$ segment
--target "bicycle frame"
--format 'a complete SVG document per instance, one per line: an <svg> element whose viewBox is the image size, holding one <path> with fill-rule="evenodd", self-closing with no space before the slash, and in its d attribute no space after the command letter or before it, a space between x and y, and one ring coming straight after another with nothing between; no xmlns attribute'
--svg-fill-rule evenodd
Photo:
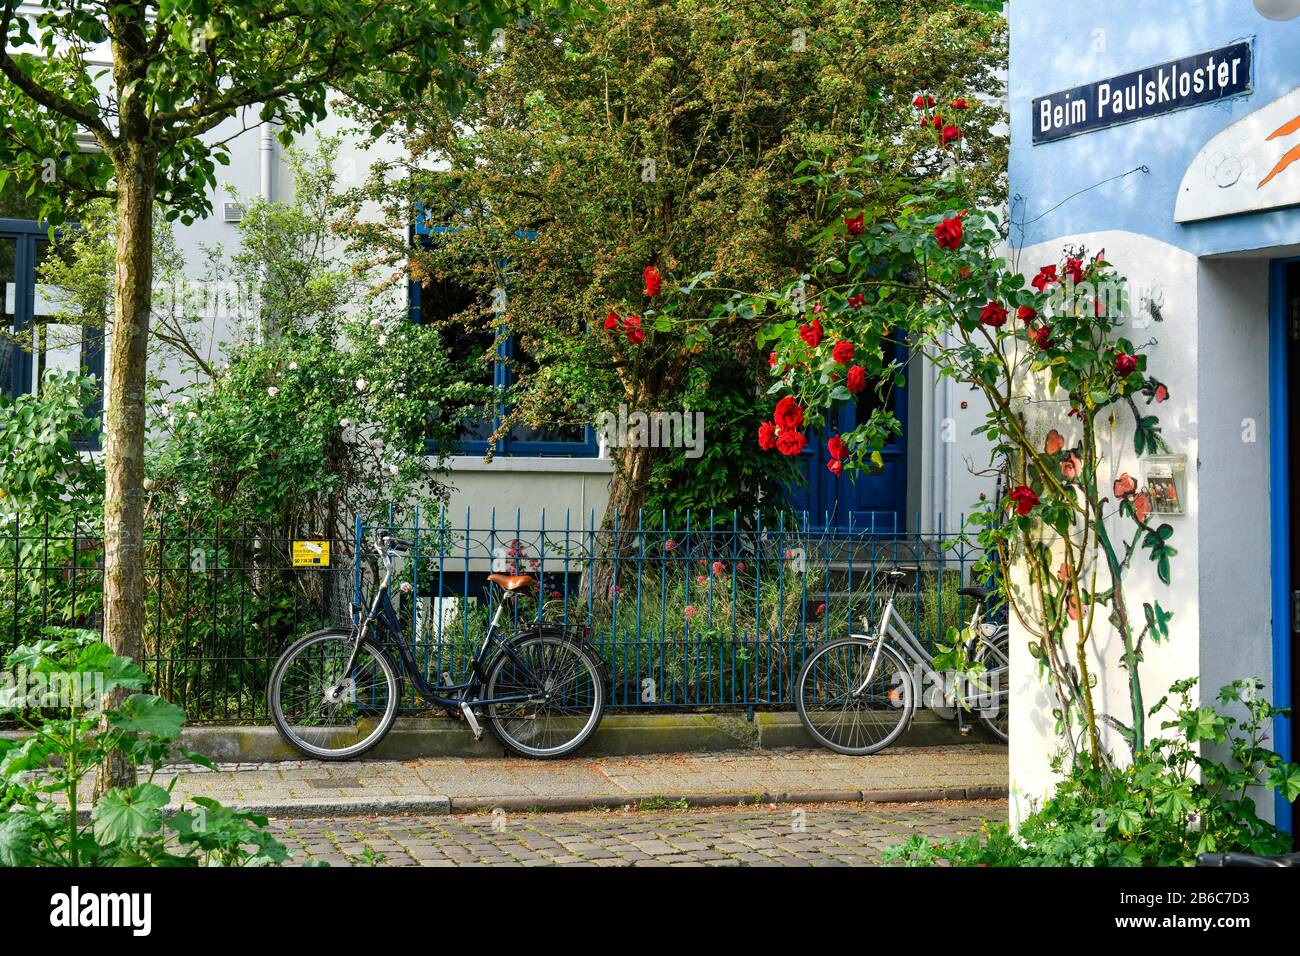
<svg viewBox="0 0 1300 956"><path fill-rule="evenodd" d="M910 629L897 610L895 604L895 595L891 592L874 633L866 636L878 642L866 677L858 688L857 693L863 693L874 678L886 634L893 639L893 646L907 655L916 667L909 670L908 678L912 683L918 702L922 700L922 677L935 685L944 688L945 697L949 696L949 687L945 675L935 669L933 657ZM968 654L972 653L978 639L976 635L982 616L982 607L977 606L970 623L971 636L968 646ZM953 698L959 705L964 699L953 688Z"/></svg>
<svg viewBox="0 0 1300 956"><path fill-rule="evenodd" d="M385 570L370 606L363 616L359 607L353 611L354 645L344 674L351 673L362 643L376 623L381 624L395 639L402 667L423 699L434 706L467 710L471 703L479 706L544 701L546 694L515 694L486 699L475 698L474 694L483 686L485 678L483 666L491 649L498 646L540 687L542 682L522 657L515 652L510 642L500 636L501 618L509 596L504 596L499 602L482 643L471 662L471 678L463 684L434 685L425 678L403 633L397 613L392 601L390 586L396 552L380 547Z"/></svg>

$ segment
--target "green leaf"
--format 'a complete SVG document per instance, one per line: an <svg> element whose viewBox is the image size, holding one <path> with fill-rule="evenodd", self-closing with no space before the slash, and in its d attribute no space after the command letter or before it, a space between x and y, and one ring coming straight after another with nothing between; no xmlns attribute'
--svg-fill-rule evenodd
<svg viewBox="0 0 1300 956"><path fill-rule="evenodd" d="M1300 795L1300 765L1293 763L1285 763L1272 768L1269 772L1267 780L1269 786L1277 790L1286 802L1294 802Z"/></svg>
<svg viewBox="0 0 1300 956"><path fill-rule="evenodd" d="M31 847L33 832L32 821L24 814L19 812L0 815L0 866L11 867L20 867L33 865Z"/></svg>
<svg viewBox="0 0 1300 956"><path fill-rule="evenodd" d="M96 839L102 844L112 844L157 833L162 829L161 809L168 803L168 792L157 785L145 783L132 788L111 790L102 795L92 811L92 822Z"/></svg>
<svg viewBox="0 0 1300 956"><path fill-rule="evenodd" d="M167 739L178 737L185 722L184 710L178 706L153 695L136 694L126 698L121 707L108 714L111 725L124 731L142 733Z"/></svg>

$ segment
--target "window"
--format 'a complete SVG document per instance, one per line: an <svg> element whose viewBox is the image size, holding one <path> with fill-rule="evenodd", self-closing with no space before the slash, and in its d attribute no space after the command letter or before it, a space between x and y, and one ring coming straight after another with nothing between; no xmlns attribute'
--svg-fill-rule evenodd
<svg viewBox="0 0 1300 956"><path fill-rule="evenodd" d="M54 289L37 282L37 269L50 253L49 231L36 221L0 218L0 281L3 285L3 312L0 316L0 393L12 397L37 391L46 372L60 370L84 372L94 375L99 383L97 394L87 412L93 419L102 416L104 358L102 325L86 326L59 321L60 304ZM77 446L89 451L99 449L99 435L76 436ZM26 210L15 206L12 197L0 197L0 212L20 213Z"/></svg>
<svg viewBox="0 0 1300 956"><path fill-rule="evenodd" d="M499 395L506 395L517 374L515 369L535 367L532 358L520 348L512 336L495 342L495 361L478 361L480 357L492 352L494 340L490 331L447 321L476 304L473 290L452 282L432 282L426 287L414 282L410 286L411 318L415 322L438 321L442 323L451 354L466 361L466 374L482 377L482 382L493 386ZM596 457L598 448L594 427L559 423L534 426L521 423L516 425L497 442L495 455L541 457ZM506 405L498 403L481 418L462 425L463 453L482 454L486 452L489 439L507 413Z"/></svg>

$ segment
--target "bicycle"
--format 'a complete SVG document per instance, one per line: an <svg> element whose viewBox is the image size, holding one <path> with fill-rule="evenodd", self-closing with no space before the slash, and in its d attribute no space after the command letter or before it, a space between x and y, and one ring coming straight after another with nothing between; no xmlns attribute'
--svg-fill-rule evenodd
<svg viewBox="0 0 1300 956"><path fill-rule="evenodd" d="M1196 864L1198 868L1243 867L1279 867L1283 868L1300 866L1300 852L1275 856L1262 856L1233 852L1225 853L1202 853L1197 856Z"/></svg>
<svg viewBox="0 0 1300 956"><path fill-rule="evenodd" d="M403 634L390 593L395 561L412 550L410 542L380 533L374 546L384 570L367 612L354 605L352 628L329 628L306 635L286 650L273 667L268 688L268 703L273 722L283 738L301 754L323 760L345 760L359 756L379 744L393 727L403 695L403 673L424 701L464 720L477 740L484 734L480 716L506 749L519 756L548 760L573 754L590 739L602 719L606 696L604 670L599 656L574 627L534 624L507 637L501 635L503 614L510 602L538 582L528 575L489 574L488 580L502 592L483 640L471 660L471 674L465 683L453 684L446 674L437 686L425 679ZM376 634L385 631L400 658L401 672Z"/></svg>
<svg viewBox="0 0 1300 956"><path fill-rule="evenodd" d="M795 689L796 706L804 727L819 744L842 754L868 755L886 748L901 736L910 724L925 682L930 688L928 704L939 712L950 706L963 736L969 732L962 713L973 700L983 726L1004 743L1008 738L1007 676L1009 663L1009 631L1005 624L988 634L984 632L983 608L994 589L963 587L957 592L976 601L964 650L965 661L978 666L952 679L935 667L935 658L919 641L896 610L895 599L899 582L920 568L898 566L884 573L888 580L888 597L875 631L830 641L808 657L798 676Z"/></svg>

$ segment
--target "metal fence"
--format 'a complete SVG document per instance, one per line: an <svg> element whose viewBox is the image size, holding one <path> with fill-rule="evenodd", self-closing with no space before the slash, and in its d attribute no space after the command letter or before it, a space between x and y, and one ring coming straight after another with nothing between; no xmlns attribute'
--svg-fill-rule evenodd
<svg viewBox="0 0 1300 956"><path fill-rule="evenodd" d="M266 679L276 658L296 637L327 624L348 624L352 603L364 600L377 572L369 549L377 530L390 530L416 544L399 571L395 593L406 636L427 677L462 679L487 624L492 597L487 578L492 572L532 574L541 584L513 605L516 627L538 620L583 625L607 664L615 708L760 708L789 706L793 679L814 644L861 629L877 612L885 570L898 565L918 566L898 594L898 607L917 636L930 645L968 618L972 607L956 590L969 582L979 553L962 535L905 533L879 528L822 528L786 517L746 526L704 515L670 529L664 516L642 516L636 528L600 528L595 514L550 523L544 512L529 520L517 512L507 521L466 513L425 522L356 524L351 537L332 539L305 529L227 527L218 522L151 527L146 537L145 663L158 692L182 705L193 721L264 721ZM13 520L0 525L0 646L15 646L49 626L101 626L102 544L92 529L21 525ZM295 567L294 543L329 543L328 564ZM407 709L419 713L422 704L411 698Z"/></svg>

